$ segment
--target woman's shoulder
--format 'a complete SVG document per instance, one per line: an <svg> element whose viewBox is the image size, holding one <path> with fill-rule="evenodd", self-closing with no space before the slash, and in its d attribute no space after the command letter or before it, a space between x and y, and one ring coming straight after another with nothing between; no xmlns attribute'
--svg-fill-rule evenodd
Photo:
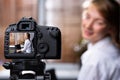
<svg viewBox="0 0 120 80"><path fill-rule="evenodd" d="M106 62L111 63L119 59L120 61L119 57L120 59L120 49L113 44L109 38L107 38L103 40L97 43L98 44L91 46L93 45L89 45L88 50L82 55L81 59L86 63L86 62L90 62L90 64L95 64L95 65L100 62L101 64L101 62L104 63Z"/></svg>
<svg viewBox="0 0 120 80"><path fill-rule="evenodd" d="M25 42L30 42L30 40L28 39L26 39Z"/></svg>
<svg viewBox="0 0 120 80"><path fill-rule="evenodd" d="M120 62L120 49L114 46L107 46L101 49L96 49L97 54L95 53L94 52L95 56L92 56L99 61L104 62L112 62L110 63L117 61L115 60L119 60Z"/></svg>
<svg viewBox="0 0 120 80"><path fill-rule="evenodd" d="M86 57L86 61L89 65L96 66L101 66L102 69L102 67L106 68L110 68L108 69L115 68L113 69L118 68L120 69L120 52L119 54L116 50L116 53L111 53L103 51L100 51L94 54L95 53L90 53L94 55L88 55L91 57L87 58ZM87 59L88 59L88 60L87 61Z"/></svg>
<svg viewBox="0 0 120 80"><path fill-rule="evenodd" d="M106 63L111 65L115 63L117 63L117 61L120 62L120 49L112 45L108 45L110 46L105 46L100 49L101 48L97 48L91 51L88 51L88 54L91 54L87 56L90 57L89 60L90 62L91 60L91 63L95 64L95 65L99 63L105 63L106 65Z"/></svg>
<svg viewBox="0 0 120 80"><path fill-rule="evenodd" d="M120 49L112 43L109 44L97 49L97 50L100 56L101 54L103 57L104 59L104 57L110 59L108 58L112 59L115 59L120 57Z"/></svg>

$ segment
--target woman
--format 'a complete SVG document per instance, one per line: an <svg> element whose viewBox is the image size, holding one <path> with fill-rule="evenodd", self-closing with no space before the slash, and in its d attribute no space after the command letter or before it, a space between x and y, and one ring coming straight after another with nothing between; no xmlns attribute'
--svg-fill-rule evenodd
<svg viewBox="0 0 120 80"><path fill-rule="evenodd" d="M119 48L120 42L120 32L119 19L120 11L119 13L120 5L114 0L88 0L83 4L83 8L82 23L82 34L83 38L89 41L88 48L88 50L81 56L82 66L79 73L78 78L78 80L120 80L120 46Z"/></svg>
<svg viewBox="0 0 120 80"><path fill-rule="evenodd" d="M24 36L25 41L24 46L22 49L16 51L19 52L21 51L27 53L31 53L32 47L32 45L30 39L30 34L29 33L25 33Z"/></svg>

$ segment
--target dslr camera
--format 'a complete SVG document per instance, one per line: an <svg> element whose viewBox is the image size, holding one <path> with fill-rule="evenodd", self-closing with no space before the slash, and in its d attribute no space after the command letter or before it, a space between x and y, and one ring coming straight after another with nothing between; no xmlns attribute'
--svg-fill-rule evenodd
<svg viewBox="0 0 120 80"><path fill-rule="evenodd" d="M37 25L36 21L32 18L33 17L27 18L23 17L18 23L9 25L5 32L4 45L4 54L6 59L12 59L12 62L7 62L3 64L3 67L7 69L10 69L10 80L30 80L30 79L35 80L56 80L54 70L52 70L52 73L54 74L49 73L51 72L51 70L45 71L45 63L40 59L60 59L61 57L61 34L60 30L56 27L48 26L43 26ZM23 71L29 71L29 70L34 72L34 74L29 73L27 74L22 74Z"/></svg>
<svg viewBox="0 0 120 80"><path fill-rule="evenodd" d="M17 24L13 24L9 25L10 26L6 29L5 34L4 50L5 58L10 59L35 59L39 57L41 59L60 59L61 55L61 34L60 30L56 27L46 26L41 26L37 25L37 24L33 18L22 18ZM29 37L26 42L25 38L26 34L28 38ZM28 51L27 49L28 47Z"/></svg>

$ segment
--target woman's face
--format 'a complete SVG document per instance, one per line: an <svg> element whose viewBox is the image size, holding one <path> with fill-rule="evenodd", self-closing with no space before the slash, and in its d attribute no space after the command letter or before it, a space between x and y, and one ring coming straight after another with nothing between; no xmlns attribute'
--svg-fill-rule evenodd
<svg viewBox="0 0 120 80"><path fill-rule="evenodd" d="M88 8L83 11L82 20L82 34L83 38L87 39L88 40L93 43L95 43L106 36L108 33L108 28L104 20L104 19L97 10L94 5L90 5Z"/></svg>

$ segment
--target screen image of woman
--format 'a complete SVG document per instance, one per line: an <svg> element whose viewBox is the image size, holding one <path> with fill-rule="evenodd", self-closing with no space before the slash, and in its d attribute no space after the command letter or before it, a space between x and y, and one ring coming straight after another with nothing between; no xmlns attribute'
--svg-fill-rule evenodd
<svg viewBox="0 0 120 80"><path fill-rule="evenodd" d="M24 39L25 39L23 48L22 48L18 50L17 51L17 52L21 52L30 53L32 52L32 44L30 40L30 33L24 33Z"/></svg>

